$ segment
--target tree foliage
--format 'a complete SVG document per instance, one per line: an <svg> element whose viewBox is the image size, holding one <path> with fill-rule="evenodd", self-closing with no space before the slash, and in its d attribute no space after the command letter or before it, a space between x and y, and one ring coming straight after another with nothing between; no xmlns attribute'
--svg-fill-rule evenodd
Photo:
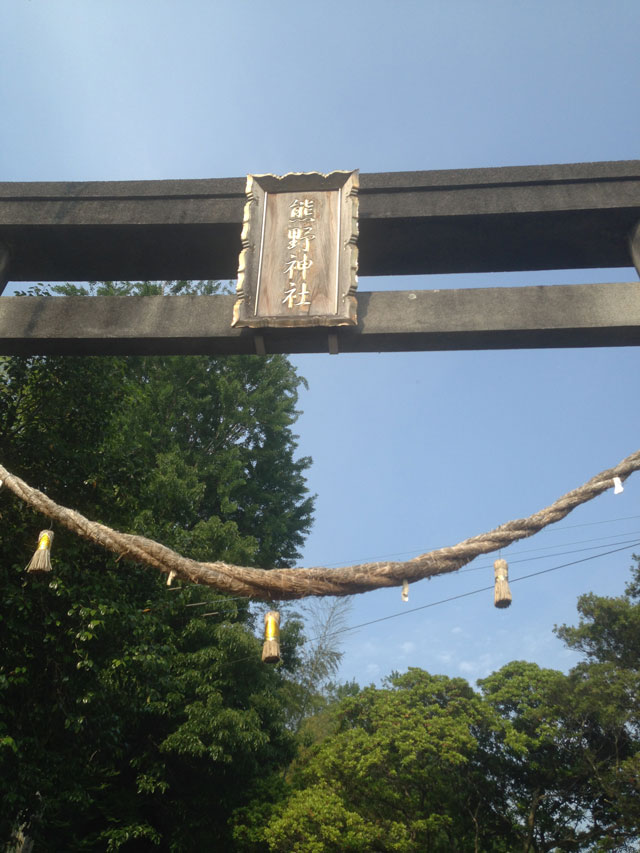
<svg viewBox="0 0 640 853"><path fill-rule="evenodd" d="M608 663L622 669L638 672L640 668L640 557L634 557L636 564L631 581L627 584L625 594L617 597L607 597L597 596L592 593L581 596L578 601L579 622L577 626L561 626L555 631L566 645L584 654L588 661L603 664Z"/></svg>
<svg viewBox="0 0 640 853"><path fill-rule="evenodd" d="M520 849L527 851L621 849L635 830L612 799L621 761L637 752L639 742L625 732L630 712L619 689L629 681L624 673L616 673L608 683L579 666L568 675L524 662L513 662L480 682L485 698L501 717L503 723L492 759L506 785L504 807L520 839ZM628 784L617 779L629 794Z"/></svg>
<svg viewBox="0 0 640 853"><path fill-rule="evenodd" d="M41 850L193 850L418 853L521 853L640 851L640 562L622 597L582 596L578 602L579 624L557 628L559 638L584 657L568 674L520 661L511 662L472 688L463 680L415 670L393 675L379 688L332 684L340 657L336 636L343 627L343 604L330 602L307 625L290 609L282 631L283 664L273 669L260 663L259 618L244 600L223 596L205 587L167 587L163 578L56 529L51 575L33 576L23 572L45 521L7 492L0 492L0 643L0 842L22 832ZM291 566L310 524L312 505L303 481L308 459L296 459L293 429L300 379L285 358L13 358L0 360L0 457L7 466L54 498L114 527L156 538L192 558L269 566ZM131 285L107 283L92 289L118 298L133 293L181 292L186 283ZM87 291L64 285L56 292L83 294Z"/></svg>
<svg viewBox="0 0 640 853"><path fill-rule="evenodd" d="M293 779L293 793L272 812L262 837L272 851L387 851L402 852L463 850L507 851L503 843L492 839L501 827L501 816L493 811L498 782L485 776L479 756L494 724L491 712L464 680L431 675L419 669L411 669L405 674L391 676L383 688L370 687L342 701L335 710L334 732L311 751Z"/></svg>
<svg viewBox="0 0 640 853"><path fill-rule="evenodd" d="M573 689L573 710L583 722L584 759L595 782L593 815L595 827L601 829L598 850L640 850L640 557L634 556L636 563L624 595L616 597L605 597L588 594L578 599L579 622L577 626L561 626L555 631L568 646L582 652L587 658L570 672Z"/></svg>
<svg viewBox="0 0 640 853"><path fill-rule="evenodd" d="M382 688L370 687L334 705L331 725L315 728L321 735L315 745L299 754L288 787L280 789L280 800L266 807L264 800L238 812L234 836L241 849L314 853L321 850L378 851L406 853L450 851L548 853L555 851L631 851L640 849L640 697L637 648L640 611L640 569L637 565L626 595L616 599L585 596L579 600L580 625L557 629L564 641L587 654L587 659L566 674L521 661L513 662L479 682L480 692L475 692L464 680L435 676L418 669L392 676Z"/></svg>
<svg viewBox="0 0 640 853"><path fill-rule="evenodd" d="M118 559L60 529L55 531L52 575L25 575L24 568L46 522L5 491L0 491L0 571L2 575L0 692L0 839L6 840L22 824L41 850L210 849L228 843L227 818L267 776L286 766L293 756L294 740L286 725L283 695L288 671L263 666L248 604L199 587L170 588L151 571ZM266 567L291 565L310 525L312 505L303 480L309 459L296 459L293 427L300 378L284 356L224 358L9 358L0 362L0 455L6 465L55 499L113 526L155 538L197 560L221 559ZM130 288L107 284L105 290L125 294Z"/></svg>
<svg viewBox="0 0 640 853"><path fill-rule="evenodd" d="M340 639L346 628L346 619L351 606L350 598L313 599L313 601L298 606L287 614L289 630L297 630L299 643L294 643L296 659L295 671L288 682L286 703L289 728L300 735L300 742L304 743L314 739L326 721L324 712L334 699L336 691L345 687L334 682L343 654L340 648Z"/></svg>

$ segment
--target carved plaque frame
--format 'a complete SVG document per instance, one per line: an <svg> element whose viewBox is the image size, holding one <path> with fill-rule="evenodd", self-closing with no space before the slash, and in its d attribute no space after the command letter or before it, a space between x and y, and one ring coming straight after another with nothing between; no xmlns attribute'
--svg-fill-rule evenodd
<svg viewBox="0 0 640 853"><path fill-rule="evenodd" d="M358 171L336 171L325 175L318 173L292 173L281 176L269 175L247 175L246 197L237 283L237 297L234 307L232 325L257 328L280 327L357 325L357 304L356 300L358 251Z"/></svg>

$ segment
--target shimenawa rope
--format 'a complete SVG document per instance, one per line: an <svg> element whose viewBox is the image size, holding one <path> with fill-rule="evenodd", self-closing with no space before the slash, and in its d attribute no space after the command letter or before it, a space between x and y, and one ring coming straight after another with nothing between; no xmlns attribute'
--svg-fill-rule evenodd
<svg viewBox="0 0 640 853"><path fill-rule="evenodd" d="M614 467L598 474L583 485L569 492L544 509L526 518L510 521L489 532L464 540L456 545L431 551L404 562L391 561L367 563L334 569L321 568L260 569L230 565L222 562L199 562L182 556L163 545L146 538L113 530L102 524L89 520L74 510L61 506L8 471L0 465L0 478L13 493L33 508L84 538L100 545L118 555L147 565L167 574L173 573L182 580L213 587L222 592L266 600L296 599L311 596L342 596L362 593L384 587L402 586L404 581L412 582L457 570L478 556L504 548L516 541L533 535L545 527L566 517L572 510L614 486L614 478L624 481L632 473L640 469L640 451L636 451Z"/></svg>

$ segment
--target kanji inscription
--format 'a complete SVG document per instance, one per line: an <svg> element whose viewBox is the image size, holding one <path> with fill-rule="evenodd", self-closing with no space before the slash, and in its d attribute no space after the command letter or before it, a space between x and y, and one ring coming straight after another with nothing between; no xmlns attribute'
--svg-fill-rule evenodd
<svg viewBox="0 0 640 853"><path fill-rule="evenodd" d="M357 204L358 172L334 172L327 175L315 173L291 174L280 177L271 175L248 175L247 194L238 274L237 297L232 325L236 326L263 327L356 325L356 313L358 208Z"/></svg>

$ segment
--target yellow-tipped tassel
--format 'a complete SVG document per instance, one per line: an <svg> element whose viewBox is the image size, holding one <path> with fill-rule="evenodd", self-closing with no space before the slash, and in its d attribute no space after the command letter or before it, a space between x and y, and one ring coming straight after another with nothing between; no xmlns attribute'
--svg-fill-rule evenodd
<svg viewBox="0 0 640 853"><path fill-rule="evenodd" d="M27 567L27 572L50 572L52 568L50 556L50 552L54 534L52 530L42 530L39 535L37 549Z"/></svg>
<svg viewBox="0 0 640 853"><path fill-rule="evenodd" d="M276 611L268 611L265 615L264 619L265 625L264 641L262 653L262 661L268 663L277 663L280 659L280 614Z"/></svg>
<svg viewBox="0 0 640 853"><path fill-rule="evenodd" d="M512 597L508 582L508 563L503 559L497 559L494 563L495 584L494 595L494 605L498 608L505 608L509 607L512 601Z"/></svg>

